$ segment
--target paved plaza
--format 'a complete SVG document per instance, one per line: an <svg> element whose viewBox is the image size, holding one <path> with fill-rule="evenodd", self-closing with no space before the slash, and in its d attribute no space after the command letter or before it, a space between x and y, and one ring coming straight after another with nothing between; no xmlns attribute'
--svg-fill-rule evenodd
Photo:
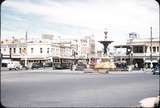
<svg viewBox="0 0 160 108"><path fill-rule="evenodd" d="M11 107L132 107L137 106L139 101L145 98L150 97L158 96L159 92L159 75L154 75L150 72L141 71L129 72L112 72L108 74L90 73L85 73L82 71L58 70L54 70L50 69L26 70L15 71L1 70L1 101L4 106Z"/></svg>

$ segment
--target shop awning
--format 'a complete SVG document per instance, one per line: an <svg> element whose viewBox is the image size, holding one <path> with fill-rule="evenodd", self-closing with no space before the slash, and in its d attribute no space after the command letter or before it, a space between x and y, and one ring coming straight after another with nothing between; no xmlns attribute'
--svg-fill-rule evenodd
<svg viewBox="0 0 160 108"><path fill-rule="evenodd" d="M151 60L146 60L143 62L147 63L151 63ZM158 63L158 60L152 60L152 63Z"/></svg>

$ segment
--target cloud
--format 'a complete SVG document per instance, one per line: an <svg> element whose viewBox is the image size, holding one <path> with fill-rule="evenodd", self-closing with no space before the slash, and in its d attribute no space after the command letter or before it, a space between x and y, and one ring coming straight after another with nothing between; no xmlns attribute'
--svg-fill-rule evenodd
<svg viewBox="0 0 160 108"><path fill-rule="evenodd" d="M153 25L155 37L157 36L159 27L159 21L158 17L159 15L158 6L154 0L146 1L148 0L123 0L119 1L115 0L44 0L32 2L32 0L24 0L23 2L18 0L12 1L7 1L2 5L2 9L6 8L23 15L23 16L30 17L25 23L27 23L30 25L21 24L25 26L28 25L32 32L41 32L39 33L32 33L38 35L42 32L53 32L59 35L68 36L79 36L88 35L94 33L96 40L103 39L104 37L103 30L107 27L111 36L110 37L116 41L119 41L116 36L121 36L122 40L128 38L128 33L133 31L139 33L143 36L148 36L149 27ZM19 25L14 25L17 26Z"/></svg>

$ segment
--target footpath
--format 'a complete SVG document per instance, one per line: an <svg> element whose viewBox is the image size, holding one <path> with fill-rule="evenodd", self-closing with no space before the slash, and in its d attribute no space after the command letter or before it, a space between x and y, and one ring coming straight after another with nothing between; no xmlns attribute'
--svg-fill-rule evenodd
<svg viewBox="0 0 160 108"><path fill-rule="evenodd" d="M85 73L89 74L93 73L91 74L102 74L100 73L99 73L92 69L86 69L83 71L74 71L76 70L71 71L70 69L66 69L54 70L51 68L45 68L33 69L23 70L25 69L21 70L13 70L9 71L8 69L3 67L2 69L1 67L1 72L48 72L63 73L83 73L87 74ZM135 70L131 71L109 71L108 75L109 74L133 74L138 73L136 74L141 73L152 73L151 70Z"/></svg>

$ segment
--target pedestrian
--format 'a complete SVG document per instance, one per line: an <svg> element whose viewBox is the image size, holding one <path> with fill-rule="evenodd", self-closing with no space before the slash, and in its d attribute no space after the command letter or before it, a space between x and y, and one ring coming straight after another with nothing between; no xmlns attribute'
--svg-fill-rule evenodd
<svg viewBox="0 0 160 108"><path fill-rule="evenodd" d="M137 71L138 69L138 64L136 62L135 67Z"/></svg>
<svg viewBox="0 0 160 108"><path fill-rule="evenodd" d="M43 67L45 70L45 62L43 62Z"/></svg>
<svg viewBox="0 0 160 108"><path fill-rule="evenodd" d="M70 68L72 72L73 69L73 63L71 63Z"/></svg>

